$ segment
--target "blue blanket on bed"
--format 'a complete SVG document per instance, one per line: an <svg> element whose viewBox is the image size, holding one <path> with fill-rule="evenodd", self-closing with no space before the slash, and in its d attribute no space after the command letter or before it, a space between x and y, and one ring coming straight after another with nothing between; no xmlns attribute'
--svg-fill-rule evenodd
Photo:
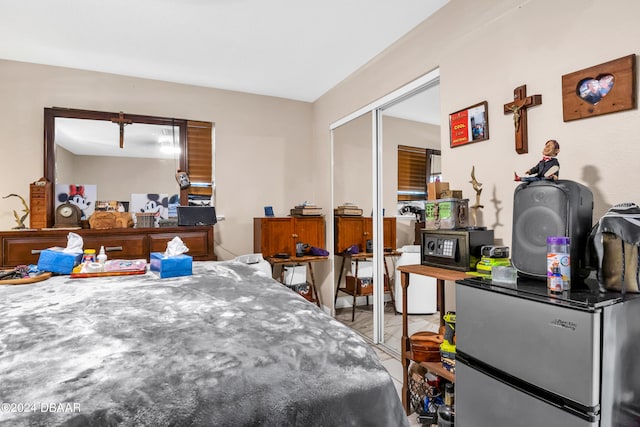
<svg viewBox="0 0 640 427"><path fill-rule="evenodd" d="M397 426L408 425L393 382L373 351L358 335L276 281L244 264L229 262L194 263L194 276L160 279L152 273L136 276L78 279L61 276L28 285L0 286L0 423L29 426L51 425L80 426Z"/></svg>

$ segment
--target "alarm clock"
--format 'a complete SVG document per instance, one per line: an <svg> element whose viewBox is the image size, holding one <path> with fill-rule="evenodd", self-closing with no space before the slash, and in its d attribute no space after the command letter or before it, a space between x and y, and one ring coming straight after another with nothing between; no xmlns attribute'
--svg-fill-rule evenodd
<svg viewBox="0 0 640 427"><path fill-rule="evenodd" d="M56 208L55 215L55 222L54 227L58 228L63 227L80 227L81 218L82 214L80 208L73 204L67 202L60 205Z"/></svg>

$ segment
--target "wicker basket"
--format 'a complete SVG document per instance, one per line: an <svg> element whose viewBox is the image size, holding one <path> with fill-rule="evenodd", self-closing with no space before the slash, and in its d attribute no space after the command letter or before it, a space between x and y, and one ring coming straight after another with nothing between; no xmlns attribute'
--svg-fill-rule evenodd
<svg viewBox="0 0 640 427"><path fill-rule="evenodd" d="M373 294L373 279L369 277L367 278L357 278L353 276L348 275L345 279L346 287L348 293L353 294L354 292L358 295L369 295ZM387 292L389 291L389 278L385 273L384 278L385 283L384 286L384 291Z"/></svg>
<svg viewBox="0 0 640 427"><path fill-rule="evenodd" d="M147 213L136 213L135 215L136 219L136 223L135 228L151 228L155 226L155 213L149 212Z"/></svg>

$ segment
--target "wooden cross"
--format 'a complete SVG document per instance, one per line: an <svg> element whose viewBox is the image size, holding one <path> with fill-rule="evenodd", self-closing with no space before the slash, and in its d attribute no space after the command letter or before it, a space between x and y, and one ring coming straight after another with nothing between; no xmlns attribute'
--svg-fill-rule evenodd
<svg viewBox="0 0 640 427"><path fill-rule="evenodd" d="M523 154L528 153L527 124L527 108L543 104L541 95L526 96L526 85L522 85L514 90L514 101L504 105L504 114L513 114L513 118L515 131L515 149L518 154Z"/></svg>
<svg viewBox="0 0 640 427"><path fill-rule="evenodd" d="M113 118L110 120L114 123L118 124L120 129L120 148L122 149L124 145L124 126L133 123L133 121L129 119L125 119L124 117L124 113L120 111L118 118Z"/></svg>

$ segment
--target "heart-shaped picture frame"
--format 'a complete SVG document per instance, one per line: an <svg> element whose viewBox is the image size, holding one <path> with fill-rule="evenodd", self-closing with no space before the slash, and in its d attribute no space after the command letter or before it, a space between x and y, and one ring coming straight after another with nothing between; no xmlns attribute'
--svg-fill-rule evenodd
<svg viewBox="0 0 640 427"><path fill-rule="evenodd" d="M636 54L632 54L567 74L562 76L562 96L563 118L565 122L593 117L637 108L636 59Z"/></svg>
<svg viewBox="0 0 640 427"><path fill-rule="evenodd" d="M601 74L594 78L590 76L579 81L576 90L576 95L583 100L593 105L598 104L610 91L613 87L615 78L613 74Z"/></svg>

